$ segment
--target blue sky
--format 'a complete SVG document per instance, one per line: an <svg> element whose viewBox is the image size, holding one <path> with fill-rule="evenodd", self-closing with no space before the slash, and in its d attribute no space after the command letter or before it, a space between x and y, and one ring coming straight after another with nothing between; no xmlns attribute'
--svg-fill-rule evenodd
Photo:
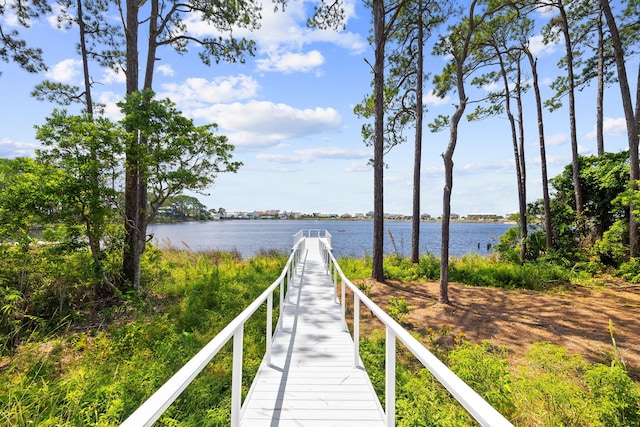
<svg viewBox="0 0 640 427"><path fill-rule="evenodd" d="M221 174L207 196L197 195L210 209L222 207L229 211L275 209L306 212L345 213L367 212L373 209L373 172L367 163L373 151L364 145L359 131L363 123L353 115L352 109L370 90L371 74L366 59L373 63L373 52L367 41L371 21L368 8L349 0L347 28L341 32L309 30L305 25L310 3L290 2L285 12L273 13L270 2L265 3L261 30L246 35L257 41L256 56L241 64L202 65L194 48L182 57L164 48L159 52L153 89L162 97L169 97L198 124L215 123L236 147L234 158L245 164L236 174ZM46 78L72 84L81 84L81 64L75 50L77 31L57 29L53 19L41 19L21 34L34 46L42 47L49 71L34 76L12 64L0 63L0 153L1 157L32 156L37 144L33 125L42 124L55 106L29 96L34 86ZM455 157L452 211L464 215L471 213L494 213L502 215L517 211L517 192L509 125L505 116L472 123L462 121ZM385 159L385 213L412 213L413 143L396 146ZM442 211L443 166L440 154L445 151L449 132L431 133L426 129L423 142L422 198L421 211L438 217ZM568 112L563 108L553 113L544 112L549 174L554 177L570 160ZM530 93L525 101L526 148L529 202L541 197L540 164L534 100ZM605 95L605 150L618 152L627 146L619 89L611 85ZM580 154L595 154L595 98L592 87L577 93L577 125ZM117 103L124 94L124 76L91 66L96 81L95 96L107 106L107 114L118 119ZM565 48L557 45L543 46L538 36L530 43L538 58L544 98L552 96L548 84L561 72L555 64ZM439 114L452 114L454 100L425 97L427 123ZM427 68L437 74L446 61L441 57L429 57ZM192 34L211 34L211 30L195 20L187 26ZM634 91L638 60L631 57L626 65ZM9 28L15 20L7 14L0 21ZM540 14L541 23L549 18Z"/></svg>

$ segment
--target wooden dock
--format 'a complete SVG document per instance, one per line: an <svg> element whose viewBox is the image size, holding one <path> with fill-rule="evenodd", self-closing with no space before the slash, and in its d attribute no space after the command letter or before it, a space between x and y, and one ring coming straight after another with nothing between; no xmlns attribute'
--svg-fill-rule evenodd
<svg viewBox="0 0 640 427"><path fill-rule="evenodd" d="M263 361L241 410L240 427L280 426L328 427L333 426L356 427L373 427L384 426L385 415L365 370L354 365L353 342L342 317L341 307L336 299L333 283L324 266L317 238L307 238L304 259L299 266L281 313L282 321L273 338L271 363Z"/></svg>

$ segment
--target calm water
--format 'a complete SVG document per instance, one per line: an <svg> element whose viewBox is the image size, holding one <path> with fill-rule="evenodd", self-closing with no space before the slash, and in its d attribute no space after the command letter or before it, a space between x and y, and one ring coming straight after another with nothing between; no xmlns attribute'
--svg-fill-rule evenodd
<svg viewBox="0 0 640 427"><path fill-rule="evenodd" d="M178 248L188 248L195 251L211 249L224 250L238 250L245 258L252 256L261 249L273 249L290 251L293 235L301 229L315 229L328 230L333 236L332 242L335 256L361 257L372 254L373 221L301 220L228 220L211 222L192 222L173 224L155 224L149 227L149 232L153 234L153 243L162 247L172 245ZM500 236L512 225L506 224L478 223L461 223L455 222L451 224L450 243L450 255L458 256L470 253L488 254L487 245L497 243ZM411 222L385 222L385 253L400 253L408 257L411 247ZM433 253L439 256L441 240L441 222L421 222L420 243L420 253Z"/></svg>

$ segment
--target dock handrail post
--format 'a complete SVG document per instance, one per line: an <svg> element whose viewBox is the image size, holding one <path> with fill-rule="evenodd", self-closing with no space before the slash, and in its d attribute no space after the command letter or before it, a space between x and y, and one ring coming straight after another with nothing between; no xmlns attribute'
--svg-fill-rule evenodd
<svg viewBox="0 0 640 427"><path fill-rule="evenodd" d="M281 281L279 287L280 285L279 294L279 310L282 311L284 305L284 301L285 287L284 281ZM282 317L280 314L279 317L279 324L281 328L282 319Z"/></svg>
<svg viewBox="0 0 640 427"><path fill-rule="evenodd" d="M337 274L337 270L333 264L331 264L332 266L332 270L333 274L332 275L333 279L332 283L333 281L334 288L336 287L337 283L337 279L338 275Z"/></svg>
<svg viewBox="0 0 640 427"><path fill-rule="evenodd" d="M353 328L354 354L354 367L360 367L359 345L360 315L360 299L358 295L354 294L354 300L353 313L354 317Z"/></svg>
<svg viewBox="0 0 640 427"><path fill-rule="evenodd" d="M233 337L233 347L232 378L231 427L239 427L241 404L242 377L243 351L243 342L244 324L240 324L236 330Z"/></svg>
<svg viewBox="0 0 640 427"><path fill-rule="evenodd" d="M342 318L346 320L346 286L345 281L344 281L341 276L341 298L342 314Z"/></svg>
<svg viewBox="0 0 640 427"><path fill-rule="evenodd" d="M266 330L266 340L265 359L268 365L271 363L271 355L273 332L273 295L274 294L270 293L267 298L267 307Z"/></svg>
<svg viewBox="0 0 640 427"><path fill-rule="evenodd" d="M387 427L395 427L395 403L396 381L396 336L390 327L386 327L386 339L385 376L385 409L387 421Z"/></svg>

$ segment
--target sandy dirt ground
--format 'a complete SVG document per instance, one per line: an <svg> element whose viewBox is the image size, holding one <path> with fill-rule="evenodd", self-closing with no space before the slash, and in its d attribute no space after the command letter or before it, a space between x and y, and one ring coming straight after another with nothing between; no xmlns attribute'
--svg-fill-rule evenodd
<svg viewBox="0 0 640 427"><path fill-rule="evenodd" d="M636 380L640 380L640 287L625 283L614 284L604 289L597 289L577 286L569 289L542 292L465 286L454 283L449 284L450 305L438 304L439 284L435 282L409 283L390 282L386 284L370 282L369 297L385 308L391 295L404 299L412 309L402 320L407 327L417 329L448 327L451 335L462 334L466 340L473 342L487 340L496 345L505 345L511 349L514 357L522 356L532 343L543 341L563 346L571 352L582 354L587 361L610 363L614 351L609 325L611 319L618 351L624 360L631 375Z"/></svg>

